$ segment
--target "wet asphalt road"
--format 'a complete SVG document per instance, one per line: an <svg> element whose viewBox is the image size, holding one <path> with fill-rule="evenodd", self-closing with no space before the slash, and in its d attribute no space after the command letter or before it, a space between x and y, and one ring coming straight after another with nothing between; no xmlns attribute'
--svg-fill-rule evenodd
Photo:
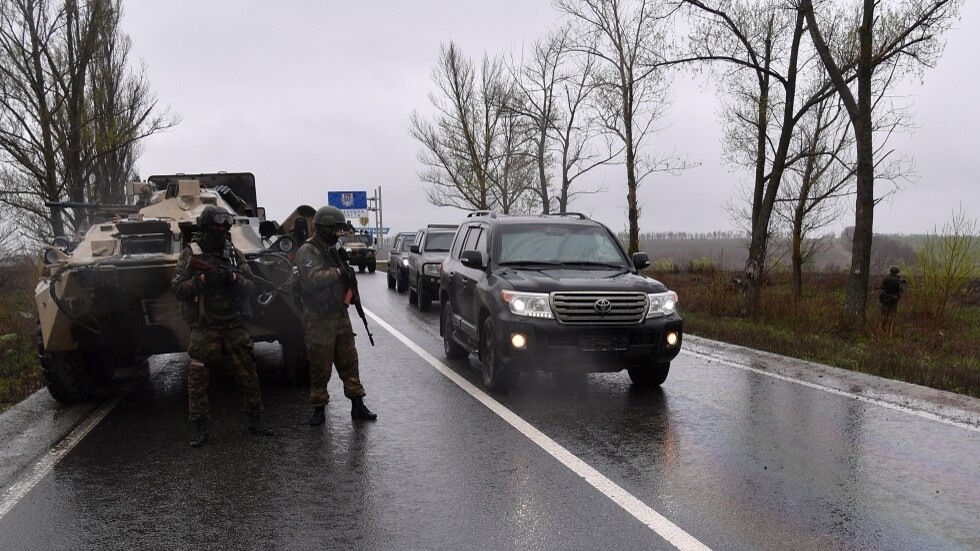
<svg viewBox="0 0 980 551"><path fill-rule="evenodd" d="M448 372L480 387L474 360L446 362L438 332L438 308L422 313L385 285L384 272L359 278L368 310L402 335L401 339L370 318L377 346L371 347L355 317L367 404L380 415L378 423L352 422L339 380L334 375L326 426L309 428L306 390L289 384L278 370L280 358L277 345L258 345L267 422L279 432L274 438L247 435L238 393L229 377L212 382L212 439L200 451L189 448L185 388L187 357L181 354L154 357L111 398L95 404L106 415L32 487L11 499L13 484L28 477L31 468L15 469L2 486L8 510L0 517L0 550L94 549L674 549L663 524L620 505L561 461L430 364L418 351L448 365ZM829 391L764 373L735 366L732 358L710 360L705 354L685 352L674 363L663 389L635 390L625 373L594 375L580 385L541 375L523 376L517 389L492 399L600 474L602 478L680 530L679 547L721 549L980 549L980 428L968 423L950 422L857 398L848 391ZM57 418L61 409L51 406L37 415Z"/></svg>

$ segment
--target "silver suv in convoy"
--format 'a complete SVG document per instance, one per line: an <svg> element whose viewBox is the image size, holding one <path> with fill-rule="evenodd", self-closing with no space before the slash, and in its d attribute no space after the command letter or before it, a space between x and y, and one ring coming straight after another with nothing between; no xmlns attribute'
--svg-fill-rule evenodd
<svg viewBox="0 0 980 551"><path fill-rule="evenodd" d="M407 289L408 283L408 269L410 248L414 241L416 234L415 232L402 232L397 235L389 254L387 270L387 280L388 288L397 290L397 292L402 293Z"/></svg>

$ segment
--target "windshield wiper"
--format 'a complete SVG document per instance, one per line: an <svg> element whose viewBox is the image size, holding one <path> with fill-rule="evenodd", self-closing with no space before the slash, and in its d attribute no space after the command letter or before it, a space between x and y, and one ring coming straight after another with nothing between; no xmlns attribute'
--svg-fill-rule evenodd
<svg viewBox="0 0 980 551"><path fill-rule="evenodd" d="M566 265L585 266L593 266L609 268L616 269L623 269L626 267L622 264L617 264L601 262L587 261L568 261L561 263Z"/></svg>
<svg viewBox="0 0 980 551"><path fill-rule="evenodd" d="M529 260L527 261L505 261L499 262L499 266L516 266L520 267L525 266L560 266L565 263L550 261L541 261Z"/></svg>

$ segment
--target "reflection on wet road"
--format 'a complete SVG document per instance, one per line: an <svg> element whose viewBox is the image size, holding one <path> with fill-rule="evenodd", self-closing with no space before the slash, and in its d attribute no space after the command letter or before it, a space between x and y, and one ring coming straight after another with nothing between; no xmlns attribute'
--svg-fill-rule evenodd
<svg viewBox="0 0 980 551"><path fill-rule="evenodd" d="M273 439L248 436L238 393L231 378L214 381L211 399L214 419L213 439L201 450L189 449L185 394L186 356L152 358L150 372L0 520L0 549L232 548L237 549L672 549L670 540L644 523L657 515L692 539L675 544L727 549L978 549L980 538L974 526L980 515L980 433L682 353L662 389L634 389L625 373L592 375L585 381L527 374L509 394L483 396L474 360L446 361L438 333L438 309L420 313L403 295L385 288L384 272L360 277L366 308L410 343L370 319L377 346L358 340L368 405L380 415L377 423L353 423L337 377L331 379L327 425L309 428L306 389L290 385L280 373L277 345L258 345L267 420L279 431ZM599 476L597 484L520 430L522 422ZM638 513L622 505L636 499ZM476 398L457 383L472 384ZM614 498L602 492L605 479ZM498 416L514 415L516 425Z"/></svg>

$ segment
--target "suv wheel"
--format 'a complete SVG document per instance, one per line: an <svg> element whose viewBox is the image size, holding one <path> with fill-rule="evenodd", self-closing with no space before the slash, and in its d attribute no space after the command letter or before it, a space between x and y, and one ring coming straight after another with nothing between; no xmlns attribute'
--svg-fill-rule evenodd
<svg viewBox="0 0 980 551"><path fill-rule="evenodd" d="M387 276L387 285L389 289L394 289L396 286L396 280L392 275L390 271L388 271Z"/></svg>
<svg viewBox="0 0 980 551"><path fill-rule="evenodd" d="M398 276L396 279L396 289L398 293L404 293L408 286L408 281L407 277L403 278Z"/></svg>
<svg viewBox="0 0 980 551"><path fill-rule="evenodd" d="M652 365L653 366L645 366L628 368L628 373L631 380L635 385L642 387L659 386L665 381L669 373L670 363L666 362Z"/></svg>
<svg viewBox="0 0 980 551"><path fill-rule="evenodd" d="M451 320L451 309L450 304L447 300L443 306L441 321L442 325L442 332L444 340L444 351L447 358L452 359L460 359L468 356L468 351L456 342L452 337Z"/></svg>
<svg viewBox="0 0 980 551"><path fill-rule="evenodd" d="M421 311L426 311L430 309L432 303L432 299L426 293L422 283L421 278L418 282L417 293L417 300L418 306Z"/></svg>
<svg viewBox="0 0 980 551"><path fill-rule="evenodd" d="M410 284L406 283L408 287L408 299L410 304L416 304L418 299L418 290L412 288Z"/></svg>
<svg viewBox="0 0 980 551"><path fill-rule="evenodd" d="M502 371L498 356L495 331L492 320L488 317L484 322L481 334L481 339L480 356L482 368L482 375L484 386L491 391L503 391L507 389L510 383L510 378L508 374Z"/></svg>

